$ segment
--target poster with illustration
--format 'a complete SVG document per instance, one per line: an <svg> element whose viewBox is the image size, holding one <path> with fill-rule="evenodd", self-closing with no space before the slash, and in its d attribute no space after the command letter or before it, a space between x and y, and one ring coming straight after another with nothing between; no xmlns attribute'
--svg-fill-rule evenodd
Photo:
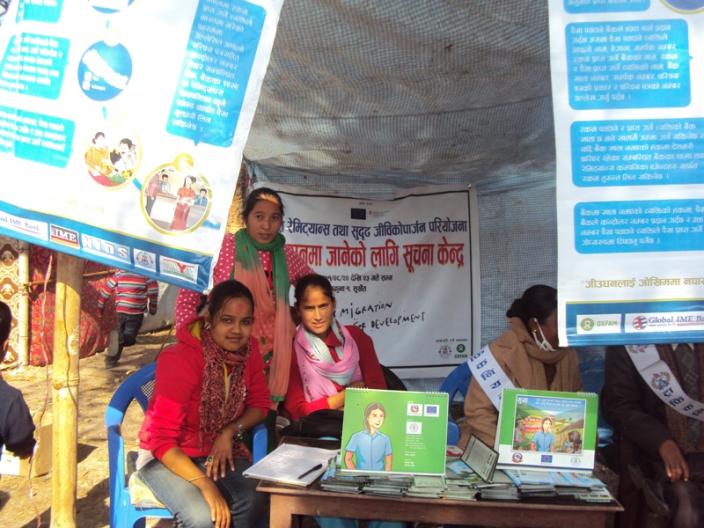
<svg viewBox="0 0 704 528"><path fill-rule="evenodd" d="M346 391L341 444L340 467L342 471L356 473L421 474L444 475L448 414L448 395L444 393L431 393L408 391L395 391L351 388Z"/></svg>
<svg viewBox="0 0 704 528"><path fill-rule="evenodd" d="M515 389L505 389L502 398L496 440L496 448L499 453L498 466L503 467L510 466L537 467L549 469L593 470L598 414L598 398L596 394Z"/></svg>
<svg viewBox="0 0 704 528"><path fill-rule="evenodd" d="M704 253L704 27L704 0L549 0L552 90L555 127L558 246L559 338L561 345L626 344L687 342L704 341L704 275L701 264Z"/></svg>
<svg viewBox="0 0 704 528"><path fill-rule="evenodd" d="M0 171L6 182L0 202L0 233L8 236L196 290L206 290L225 229L246 142L275 37L282 0L185 0L167 3L144 0L111 0L55 1L11 0L0 22Z"/></svg>

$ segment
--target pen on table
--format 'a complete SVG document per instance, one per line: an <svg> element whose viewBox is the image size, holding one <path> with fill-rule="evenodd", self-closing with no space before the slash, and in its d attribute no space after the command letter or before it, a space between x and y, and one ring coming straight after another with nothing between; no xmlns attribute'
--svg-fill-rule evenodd
<svg viewBox="0 0 704 528"><path fill-rule="evenodd" d="M322 463L320 463L309 469L296 478L301 479L313 472L322 468L323 467Z"/></svg>

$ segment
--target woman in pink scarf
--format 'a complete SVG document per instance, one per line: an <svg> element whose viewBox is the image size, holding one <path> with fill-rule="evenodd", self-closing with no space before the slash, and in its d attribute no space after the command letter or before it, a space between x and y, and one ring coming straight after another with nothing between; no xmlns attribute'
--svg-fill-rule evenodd
<svg viewBox="0 0 704 528"><path fill-rule="evenodd" d="M331 284L324 276L311 274L300 279L295 288L296 305L301 321L295 335L288 391L284 403L293 420L297 420L314 412L326 409L341 410L344 406L346 387L365 387L377 389L387 389L386 384L371 338L356 326L342 326L334 317L335 301Z"/></svg>

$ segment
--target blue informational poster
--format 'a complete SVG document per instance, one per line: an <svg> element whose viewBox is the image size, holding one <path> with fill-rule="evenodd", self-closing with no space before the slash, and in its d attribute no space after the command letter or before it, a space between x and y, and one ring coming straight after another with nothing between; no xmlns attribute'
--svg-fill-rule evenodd
<svg viewBox="0 0 704 528"><path fill-rule="evenodd" d="M557 162L558 272L560 343L574 345L662 343L704 341L704 272L701 265L704 254L704 39L704 0L550 0L550 45Z"/></svg>
<svg viewBox="0 0 704 528"><path fill-rule="evenodd" d="M191 289L206 290L226 226L244 148L270 55L283 0L181 0L175 3L148 0L11 0L7 12L0 16L0 166L4 186L0 200L0 234L125 269Z"/></svg>

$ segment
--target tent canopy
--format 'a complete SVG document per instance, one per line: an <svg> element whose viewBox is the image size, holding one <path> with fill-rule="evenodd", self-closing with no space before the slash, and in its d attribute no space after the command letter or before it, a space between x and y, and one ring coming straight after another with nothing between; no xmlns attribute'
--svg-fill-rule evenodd
<svg viewBox="0 0 704 528"><path fill-rule="evenodd" d="M473 183L521 167L544 167L554 162L554 151L549 61L547 2L497 0L409 2L405 0L355 1L294 0L284 3L276 41L245 156L256 164L327 175L366 176L390 175L396 180L412 176L459 176Z"/></svg>
<svg viewBox="0 0 704 528"><path fill-rule="evenodd" d="M482 342L494 338L505 326L504 314L511 300L533 283L556 284L556 240L554 190L554 140L550 80L547 3L521 0L393 0L369 1L287 0L284 4L274 47L245 154L250 171L261 181L275 181L354 195L383 196L401 187L439 183L471 183L477 185L479 200L482 306Z"/></svg>

